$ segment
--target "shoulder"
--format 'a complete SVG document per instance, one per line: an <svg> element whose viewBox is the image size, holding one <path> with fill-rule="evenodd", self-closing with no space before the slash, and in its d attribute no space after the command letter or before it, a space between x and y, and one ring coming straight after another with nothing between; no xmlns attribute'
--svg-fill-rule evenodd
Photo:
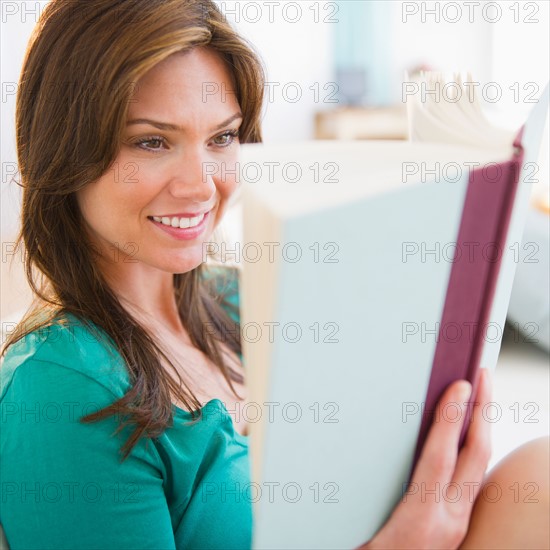
<svg viewBox="0 0 550 550"><path fill-rule="evenodd" d="M50 548L138 548L174 548L169 512L162 486L168 473L155 444L143 438L138 442L126 460L121 462L121 449L133 430L132 424L117 432L121 423L117 414L98 422L82 423L81 419L112 404L125 390L116 357L92 329L73 318L64 323L56 323L47 328L34 331L8 348L4 362L0 368L2 425L0 432L0 454L4 459L0 473L2 486L8 481L13 489L2 509L2 522L12 548L41 548L46 540ZM38 488L30 499L23 496L22 487ZM151 530L150 525L159 526L158 530Z"/></svg>
<svg viewBox="0 0 550 550"><path fill-rule="evenodd" d="M90 385L100 386L115 398L122 397L130 388L128 372L120 355L110 343L108 337L98 328L92 325L87 325L72 315L67 315L51 324L34 330L9 347L6 352L0 370L0 399L5 395L16 377L20 379L42 375L45 383L55 384L56 380L53 376L49 377L45 373L62 372L66 373L65 379L69 379Z"/></svg>

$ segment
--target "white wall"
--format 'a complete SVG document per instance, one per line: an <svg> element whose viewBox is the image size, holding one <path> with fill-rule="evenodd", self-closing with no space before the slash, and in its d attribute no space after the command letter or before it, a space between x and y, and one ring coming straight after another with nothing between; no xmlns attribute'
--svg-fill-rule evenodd
<svg viewBox="0 0 550 550"><path fill-rule="evenodd" d="M550 66L550 2L520 2L520 9L517 13L509 9L515 5L510 2L500 2L508 12L508 17L495 27L493 35L494 61L492 69L492 79L502 83L503 97L499 103L497 111L503 123L507 116L516 127L524 121L543 88L548 83Z"/></svg>
<svg viewBox="0 0 550 550"><path fill-rule="evenodd" d="M252 43L264 62L267 71L266 104L263 128L265 142L287 141L291 139L306 139L313 136L313 114L327 105L323 100L330 99L334 88L332 45L333 28L338 17L335 13L335 2L324 0L292 2L288 0L251 2L247 0L238 1L216 0L218 4L240 33ZM299 100L295 101L298 90L302 94ZM319 94L314 89L318 86Z"/></svg>
<svg viewBox="0 0 550 550"><path fill-rule="evenodd" d="M400 0L391 3L393 13L392 42L388 46L392 49L393 58L394 100L401 101L400 84L405 70L410 70L417 66L425 65L435 70L446 72L461 71L469 71L478 79L488 80L491 72L492 58L492 36L493 26L479 15L472 18L472 23L466 9L458 2L413 2ZM447 4L458 4L455 10Z"/></svg>
<svg viewBox="0 0 550 550"><path fill-rule="evenodd" d="M2 0L1 5L1 63L0 70L2 101L0 108L0 123L2 178L2 186L0 192L2 241L4 242L7 236L11 237L16 232L18 221L20 189L11 180L16 170L15 135L15 92L27 43L40 14L47 2L29 1L12 1Z"/></svg>

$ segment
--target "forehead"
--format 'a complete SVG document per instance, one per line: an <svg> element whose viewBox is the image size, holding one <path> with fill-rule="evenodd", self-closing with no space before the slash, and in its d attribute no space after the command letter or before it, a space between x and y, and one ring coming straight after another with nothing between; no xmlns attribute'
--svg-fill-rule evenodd
<svg viewBox="0 0 550 550"><path fill-rule="evenodd" d="M128 118L158 118L165 121L183 125L193 119L212 121L221 117L223 119L239 110L233 78L221 56L212 50L204 48L196 48L187 52L174 54L158 64L149 71L137 82L129 107Z"/></svg>

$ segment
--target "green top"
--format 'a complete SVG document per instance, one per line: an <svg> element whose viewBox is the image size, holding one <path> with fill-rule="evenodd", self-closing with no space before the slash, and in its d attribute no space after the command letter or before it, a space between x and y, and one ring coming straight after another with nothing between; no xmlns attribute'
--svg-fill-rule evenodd
<svg viewBox="0 0 550 550"><path fill-rule="evenodd" d="M130 425L113 437L118 422L114 416L91 424L80 424L79 418L105 407L125 394L130 388L127 371L120 355L73 316L66 316L67 323L36 331L9 348L0 372L1 433L0 438L2 502L0 520L11 550L39 548L118 549L251 548L252 512L249 479L248 438L236 432L230 415L220 399L211 400L202 408L204 419L190 426L183 423L191 419L191 414L174 406L174 425L156 439L141 439L126 460L121 464L119 450L133 429ZM233 291L226 295L227 301L238 307L238 286L236 277ZM238 316L228 308L229 313L235 321Z"/></svg>

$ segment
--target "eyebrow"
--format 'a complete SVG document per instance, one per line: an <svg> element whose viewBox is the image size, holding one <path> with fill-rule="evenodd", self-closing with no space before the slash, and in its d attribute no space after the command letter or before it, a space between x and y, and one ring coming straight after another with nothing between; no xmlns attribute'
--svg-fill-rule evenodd
<svg viewBox="0 0 550 550"><path fill-rule="evenodd" d="M139 118L141 119L132 119L127 122L127 126L131 125L142 124L147 124L155 127L161 130L168 131L176 131L183 132L184 128L180 126L168 123L153 120L149 119ZM238 119L244 118L241 112L236 113L220 124L214 127L212 130L213 131L221 130L232 122Z"/></svg>

